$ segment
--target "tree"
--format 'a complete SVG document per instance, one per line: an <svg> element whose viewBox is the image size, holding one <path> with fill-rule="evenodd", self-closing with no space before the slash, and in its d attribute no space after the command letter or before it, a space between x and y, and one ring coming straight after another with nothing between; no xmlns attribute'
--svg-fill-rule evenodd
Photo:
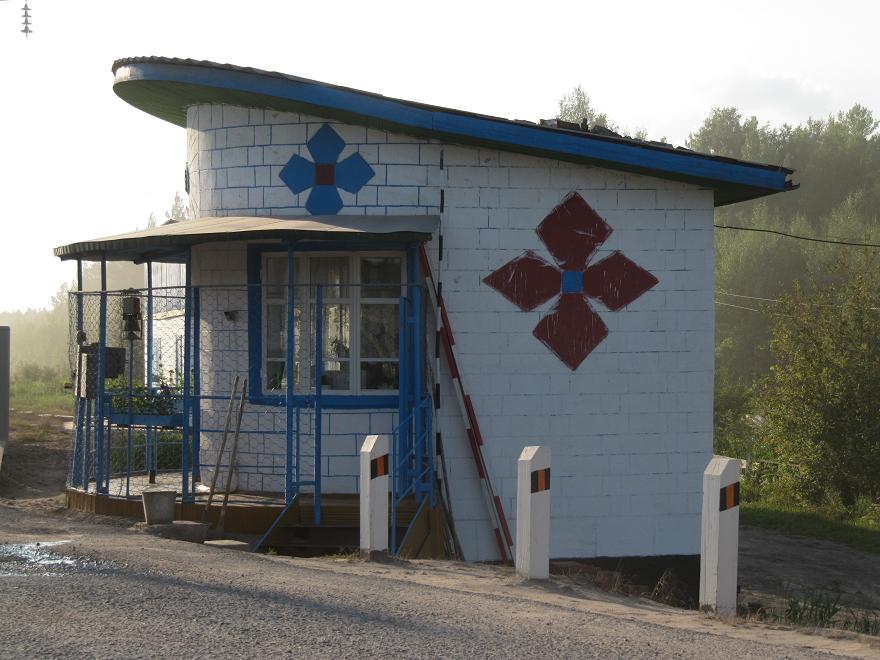
<svg viewBox="0 0 880 660"><path fill-rule="evenodd" d="M775 453L778 459L779 491L805 503L818 504L837 499L846 506L852 506L861 495L876 499L880 494L880 350L877 328L880 319L880 254L869 251L859 254L849 254L833 267L833 281L815 288L813 295L807 296L799 286L777 307L770 348L776 361L756 405L764 421L760 440Z"/></svg>
<svg viewBox="0 0 880 660"><path fill-rule="evenodd" d="M179 222L187 220L189 216L188 210L184 205L178 190L176 193L170 210L165 212L166 221Z"/></svg>
<svg viewBox="0 0 880 660"><path fill-rule="evenodd" d="M592 106L589 97L579 84L559 101L559 107L557 118L567 121L579 123L586 121L589 127L600 126L613 130L617 130L606 114L597 112Z"/></svg>

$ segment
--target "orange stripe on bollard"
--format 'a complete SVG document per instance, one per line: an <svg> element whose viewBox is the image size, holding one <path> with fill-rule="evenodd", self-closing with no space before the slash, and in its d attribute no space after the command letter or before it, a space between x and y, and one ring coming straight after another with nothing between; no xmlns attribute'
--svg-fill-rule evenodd
<svg viewBox="0 0 880 660"><path fill-rule="evenodd" d="M719 511L723 512L724 511L735 507L739 505L740 495L740 482L736 482L720 489Z"/></svg>
<svg viewBox="0 0 880 660"><path fill-rule="evenodd" d="M550 489L550 468L540 469L542 470L531 471L531 492L534 493Z"/></svg>
<svg viewBox="0 0 880 660"><path fill-rule="evenodd" d="M386 454L371 460L370 465L371 480L388 474L388 454Z"/></svg>

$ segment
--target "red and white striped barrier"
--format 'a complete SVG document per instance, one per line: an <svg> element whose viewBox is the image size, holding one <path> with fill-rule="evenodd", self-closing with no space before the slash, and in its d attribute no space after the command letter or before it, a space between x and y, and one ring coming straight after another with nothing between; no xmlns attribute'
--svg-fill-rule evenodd
<svg viewBox="0 0 880 660"><path fill-rule="evenodd" d="M423 243L419 248L422 273L428 285L429 296L435 312L436 321L435 360L436 358L434 402L436 408L440 406L439 366L441 352L445 357L446 364L453 382L453 387L465 425L469 443L486 502L501 560L510 563L513 559L513 542L500 499L494 492L482 452L483 438L477 420L473 404L463 385L454 349L455 343L442 295L442 284L434 280L426 250ZM442 236L440 243L442 260ZM438 446L441 444L438 430Z"/></svg>

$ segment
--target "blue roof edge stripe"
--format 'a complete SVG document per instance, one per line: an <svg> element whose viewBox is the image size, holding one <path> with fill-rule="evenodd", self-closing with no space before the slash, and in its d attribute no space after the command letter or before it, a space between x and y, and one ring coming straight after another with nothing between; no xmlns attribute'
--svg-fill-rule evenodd
<svg viewBox="0 0 880 660"><path fill-rule="evenodd" d="M398 100L316 82L264 72L188 63L124 60L114 67L116 78L114 85L142 80L181 83L264 95L371 118L442 135L447 142L450 136L483 140L516 148L536 149L589 160L640 168L673 175L746 186L772 191L782 191L788 188L789 169L742 161L732 162L696 152L684 152L632 143L601 140L587 134L581 135L522 124L504 119L471 115L411 104ZM120 79L119 70L124 68L128 75Z"/></svg>

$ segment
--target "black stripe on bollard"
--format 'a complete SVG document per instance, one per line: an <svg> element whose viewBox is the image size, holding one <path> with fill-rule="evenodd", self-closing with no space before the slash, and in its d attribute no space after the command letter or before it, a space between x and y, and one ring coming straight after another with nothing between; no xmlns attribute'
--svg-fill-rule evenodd
<svg viewBox="0 0 880 660"><path fill-rule="evenodd" d="M370 465L371 480L388 474L388 454L386 454L371 460Z"/></svg>
<svg viewBox="0 0 880 660"><path fill-rule="evenodd" d="M534 493L550 489L550 467L544 469L532 471L531 474L531 492Z"/></svg>
<svg viewBox="0 0 880 660"><path fill-rule="evenodd" d="M735 483L721 488L720 492L719 511L721 512L730 509L739 505L740 501L740 482L735 482Z"/></svg>

